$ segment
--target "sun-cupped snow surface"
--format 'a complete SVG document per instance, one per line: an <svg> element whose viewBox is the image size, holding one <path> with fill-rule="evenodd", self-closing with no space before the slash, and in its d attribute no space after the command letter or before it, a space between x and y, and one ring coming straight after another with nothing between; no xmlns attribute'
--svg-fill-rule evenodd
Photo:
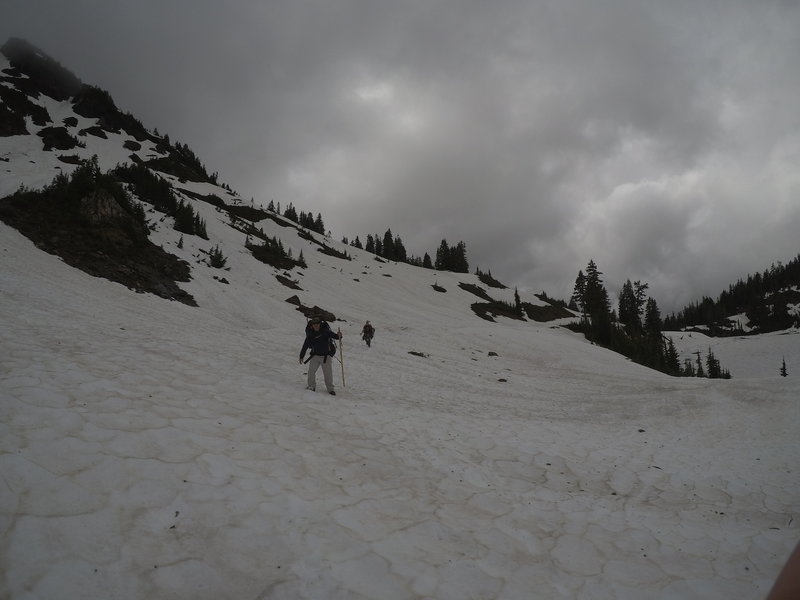
<svg viewBox="0 0 800 600"><path fill-rule="evenodd" d="M380 262L353 248L351 262L324 255L312 244L268 220L258 225L304 253L309 268L287 273L302 289L287 289L243 248L244 235L225 226L226 215L197 202L212 240L185 236L183 249L176 248L180 235L162 222L152 237L193 265L193 281L181 285L196 297L198 309L136 292L72 269L0 223L0 410L1 597L13 598L247 598L296 599L763 598L799 537L798 345L784 347L790 376L779 377L776 363L752 377L735 377L739 366L775 341L767 336L731 342L715 351L734 380L675 379L641 367L550 324L480 320L468 307L478 298L457 287L463 276ZM304 391L306 367L297 363L306 320L286 299L296 294L306 306L318 305L338 316L344 365L333 363L338 396ZM220 242L231 270L214 270L202 263L205 251ZM366 318L378 329L370 349L358 337Z"/></svg>

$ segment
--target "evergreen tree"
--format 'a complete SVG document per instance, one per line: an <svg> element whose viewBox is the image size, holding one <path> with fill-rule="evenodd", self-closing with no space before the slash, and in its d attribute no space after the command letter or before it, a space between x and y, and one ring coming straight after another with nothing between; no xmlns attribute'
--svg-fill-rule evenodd
<svg viewBox="0 0 800 600"><path fill-rule="evenodd" d="M466 253L466 246L463 241L459 241L457 245L451 250L451 265L450 270L459 273L469 273L469 268Z"/></svg>
<svg viewBox="0 0 800 600"><path fill-rule="evenodd" d="M205 221L196 213L193 220L193 225L195 234L202 238L207 240L208 238Z"/></svg>
<svg viewBox="0 0 800 600"><path fill-rule="evenodd" d="M586 313L586 305L585 301L586 293L586 279L582 271L580 269L575 282L573 293L571 299L571 303L574 303L579 310L585 315Z"/></svg>
<svg viewBox="0 0 800 600"><path fill-rule="evenodd" d="M710 378L720 378L722 374L720 363L709 346L708 353L706 359L706 366L709 379Z"/></svg>
<svg viewBox="0 0 800 600"><path fill-rule="evenodd" d="M394 238L391 229L387 229L383 237L382 252L381 256L382 256L388 260L396 260L396 255L394 245Z"/></svg>
<svg viewBox="0 0 800 600"><path fill-rule="evenodd" d="M209 265L214 268L224 268L226 264L227 260L219 248L218 244L209 251Z"/></svg>
<svg viewBox="0 0 800 600"><path fill-rule="evenodd" d="M600 272L593 260L590 260L587 266L586 271L584 301L586 305L586 311L591 315L604 312L609 312L609 304L607 292L604 286L601 278L602 272Z"/></svg>
<svg viewBox="0 0 800 600"><path fill-rule="evenodd" d="M324 235L325 231L325 228L321 213L318 213L316 218L312 224L311 229L319 233Z"/></svg>
<svg viewBox="0 0 800 600"><path fill-rule="evenodd" d="M407 262L408 259L407 252L403 244L401 239L398 234L394 239L394 250L395 260L402 262Z"/></svg>
<svg viewBox="0 0 800 600"><path fill-rule="evenodd" d="M436 270L450 270L450 249L445 239L443 239L436 253L436 256L434 264Z"/></svg>
<svg viewBox="0 0 800 600"><path fill-rule="evenodd" d="M618 307L618 322L627 328L629 332L635 331L641 328L637 303L637 299L634 290L633 285L628 278L623 286L619 296Z"/></svg>
<svg viewBox="0 0 800 600"><path fill-rule="evenodd" d="M195 223L194 219L195 215L191 206L180 200L174 212L174 229L182 233L193 234L195 233L194 229Z"/></svg>
<svg viewBox="0 0 800 600"><path fill-rule="evenodd" d="M646 303L644 329L647 334L653 336L659 334L662 329L662 323L659 309L656 302L653 298L648 298Z"/></svg>
<svg viewBox="0 0 800 600"><path fill-rule="evenodd" d="M593 260L589 260L586 271L584 299L585 313L590 318L590 339L607 347L611 340L611 320L609 300L607 291L600 276L601 274Z"/></svg>
<svg viewBox="0 0 800 600"><path fill-rule="evenodd" d="M423 268L429 269L433 269L433 265L429 254L426 252L424 255L422 263Z"/></svg>
<svg viewBox="0 0 800 600"><path fill-rule="evenodd" d="M782 357L782 365L780 371L780 375L785 378L788 374L786 365L785 361L785 357Z"/></svg>
<svg viewBox="0 0 800 600"><path fill-rule="evenodd" d="M684 358L684 366L682 370L682 375L686 377L694 377L696 373L695 374L694 364L690 358Z"/></svg>
<svg viewBox="0 0 800 600"><path fill-rule="evenodd" d="M696 354L696 359L695 364L696 366L695 373L697 377L705 377L705 373L703 368L703 364L701 360L700 353L698 350L695 354Z"/></svg>
<svg viewBox="0 0 800 600"><path fill-rule="evenodd" d="M672 375L681 375L681 369L678 352L671 337L667 339L664 351L666 372Z"/></svg>
<svg viewBox="0 0 800 600"><path fill-rule="evenodd" d="M299 224L298 221L298 215L296 210L291 201L289 205L286 209L283 214L284 217L294 222Z"/></svg>
<svg viewBox="0 0 800 600"><path fill-rule="evenodd" d="M368 233L366 240L365 248L364 246L365 251L375 254L376 253L375 246L375 241L372 235Z"/></svg>

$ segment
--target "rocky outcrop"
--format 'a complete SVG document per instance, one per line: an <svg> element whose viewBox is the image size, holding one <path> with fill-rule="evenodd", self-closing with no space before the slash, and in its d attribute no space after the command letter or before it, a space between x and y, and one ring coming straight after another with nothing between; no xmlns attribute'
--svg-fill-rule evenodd
<svg viewBox="0 0 800 600"><path fill-rule="evenodd" d="M189 264L150 242L143 217L137 218L134 210L121 204L112 192L101 187L88 191L74 201L54 185L48 190L37 192L19 192L0 200L0 220L17 229L42 250L61 257L64 262L89 274L120 283L138 292L149 292L161 297L197 306L192 296L178 287L177 282L190 280Z"/></svg>

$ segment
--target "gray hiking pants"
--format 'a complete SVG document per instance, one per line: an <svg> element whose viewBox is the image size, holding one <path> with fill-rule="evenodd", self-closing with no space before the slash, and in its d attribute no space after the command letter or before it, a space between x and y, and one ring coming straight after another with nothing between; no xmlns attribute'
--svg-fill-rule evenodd
<svg viewBox="0 0 800 600"><path fill-rule="evenodd" d="M332 365L334 358L330 356L323 356L313 355L308 363L308 369L307 384L309 388L316 388L316 373L319 367L321 366L326 387L329 392L334 390L334 385L332 373Z"/></svg>

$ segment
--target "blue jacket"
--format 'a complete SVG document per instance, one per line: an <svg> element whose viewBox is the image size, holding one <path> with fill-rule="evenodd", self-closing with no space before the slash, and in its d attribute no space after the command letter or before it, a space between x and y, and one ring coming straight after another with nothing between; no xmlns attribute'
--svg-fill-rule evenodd
<svg viewBox="0 0 800 600"><path fill-rule="evenodd" d="M307 335L300 353L300 361L304 358L307 350L311 350L311 356L326 356L330 355L329 340L336 340L340 339L339 334L335 333L329 329L323 329L321 327L319 332L310 331Z"/></svg>

